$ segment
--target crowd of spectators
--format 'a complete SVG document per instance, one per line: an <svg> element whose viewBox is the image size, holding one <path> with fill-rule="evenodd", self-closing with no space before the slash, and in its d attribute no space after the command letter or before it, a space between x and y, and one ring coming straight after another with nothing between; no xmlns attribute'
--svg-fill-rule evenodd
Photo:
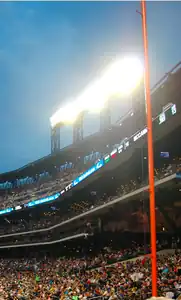
<svg viewBox="0 0 181 300"><path fill-rule="evenodd" d="M31 201L50 196L62 190L76 178L82 174L89 167L90 167L99 160L97 155L93 156L89 155L91 157L90 161L84 163L80 171L71 163L67 165L72 165L67 168L66 164L59 168L55 167L56 172L54 174L50 174L46 171L46 176L35 176L34 180L28 180L29 177L27 177L27 183L23 181L22 186L21 184L13 188L4 189L0 190L0 209L4 209L8 207L15 207L19 205L25 204ZM86 156L85 159L86 161Z"/></svg>
<svg viewBox="0 0 181 300"><path fill-rule="evenodd" d="M69 206L66 213L65 212L61 213L61 211L56 211L46 215L42 217L38 220L33 219L28 221L23 219L20 219L15 222L8 221L5 226L0 227L0 234L11 233L47 228L58 223L60 223L71 218L87 211L91 211L95 208L107 203L117 198L125 195L129 193L138 189L139 188L148 184L147 180L142 182L139 177L138 180L131 180L129 183L121 185L120 187L116 189L116 195L112 196L108 196L105 192L102 196L95 197L94 202L90 204L90 202L85 200L78 203L74 203ZM170 175L173 173L172 164L161 169L155 169L155 181Z"/></svg>
<svg viewBox="0 0 181 300"><path fill-rule="evenodd" d="M81 299L85 300L90 299L100 300L103 299L107 300L120 299L135 299L144 300L151 297L151 267L149 254L144 256L138 257L138 253L142 250L142 246L134 244L134 247L124 250L113 251L112 249L106 248L104 253L95 256L74 257L63 257L56 259L44 257L39 260L34 258L12 259L0 259L0 299L19 299L23 300L36 299L56 299L77 300ZM181 265L181 260L179 250L170 254L158 255L158 296L165 296L169 299L176 299L181 292L181 275L180 271ZM138 258L131 260L127 260L131 257L137 257Z"/></svg>
<svg viewBox="0 0 181 300"><path fill-rule="evenodd" d="M25 204L31 201L50 196L62 190L77 177L83 173L86 169L87 165L85 165L83 171L79 172L74 168L59 172L53 176L42 177L38 178L35 182L26 184L12 189L2 190L0 192L0 209L5 209L9 207L15 207L19 205ZM167 169L170 174L172 167L170 164L170 170L167 166L155 171L155 176L156 180L160 176L165 176L165 172Z"/></svg>
<svg viewBox="0 0 181 300"><path fill-rule="evenodd" d="M57 173L59 174L55 178L49 177L45 179L40 178L36 183L30 184L20 187L12 189L7 190L3 192L1 192L0 199L0 209L4 209L10 207L15 207L22 204L25 204L31 201L50 196L64 189L64 187L68 185L72 180L76 178L79 174L76 170L70 170L72 171Z"/></svg>

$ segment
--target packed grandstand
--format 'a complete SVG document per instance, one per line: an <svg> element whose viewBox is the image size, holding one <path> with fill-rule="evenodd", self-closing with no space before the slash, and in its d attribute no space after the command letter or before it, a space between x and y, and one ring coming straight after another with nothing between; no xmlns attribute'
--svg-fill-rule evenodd
<svg viewBox="0 0 181 300"><path fill-rule="evenodd" d="M0 183L0 246L1 257L0 264L0 299L70 299L74 300L83 299L148 299L151 295L149 212L149 194L147 160L147 128L140 118L138 106L138 110L129 114L117 125L110 128L106 131L70 147L10 173L1 174ZM168 77L152 94L155 168L158 266L158 296L166 296L170 299L179 297L181 293L181 261L180 257L181 237L181 204L180 200L181 182L180 116L181 110L180 97L181 93L180 88L181 68Z"/></svg>

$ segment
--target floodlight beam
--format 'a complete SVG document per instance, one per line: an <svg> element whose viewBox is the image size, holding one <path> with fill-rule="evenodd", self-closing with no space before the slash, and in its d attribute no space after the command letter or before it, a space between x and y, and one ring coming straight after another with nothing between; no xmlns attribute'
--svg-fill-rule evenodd
<svg viewBox="0 0 181 300"><path fill-rule="evenodd" d="M55 126L59 123L72 124L77 120L78 115L84 111L96 111L100 112L104 107L106 102L112 97L116 95L119 96L123 94L128 94L132 92L136 87L141 80L143 74L143 70L142 66L140 62L137 58L124 58L124 59L116 61L108 67L100 78L86 88L81 95L77 97L76 100L69 104L69 105L59 109L50 119L51 127Z"/></svg>

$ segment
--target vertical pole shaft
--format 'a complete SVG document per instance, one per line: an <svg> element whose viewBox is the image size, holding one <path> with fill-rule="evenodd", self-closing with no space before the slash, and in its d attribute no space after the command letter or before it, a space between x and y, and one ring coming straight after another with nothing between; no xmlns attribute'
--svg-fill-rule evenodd
<svg viewBox="0 0 181 300"><path fill-rule="evenodd" d="M146 226L144 217L145 211L145 204L144 193L143 191L141 197L142 202L142 206L143 220L143 225L144 241L144 250L145 254L147 254L146 239ZM141 182L144 182L144 149L145 148L141 147L141 170L142 168Z"/></svg>
<svg viewBox="0 0 181 300"><path fill-rule="evenodd" d="M146 16L146 0L141 0L142 21L143 39L144 49L145 71L145 92L146 104L147 116L148 138L148 159L149 181L150 204L150 221L151 243L151 249L152 271L152 296L157 297L157 278L156 243L156 224L155 203L155 199L154 176L154 166L153 143L152 120L151 94L150 96L150 77L149 70L148 47L147 25Z"/></svg>

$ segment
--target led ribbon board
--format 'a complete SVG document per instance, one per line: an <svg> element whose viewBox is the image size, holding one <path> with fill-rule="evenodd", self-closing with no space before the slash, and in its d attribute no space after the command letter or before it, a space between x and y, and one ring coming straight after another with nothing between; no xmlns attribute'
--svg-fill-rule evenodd
<svg viewBox="0 0 181 300"><path fill-rule="evenodd" d="M13 211L15 209L11 208L8 208L0 211L0 215L9 213Z"/></svg>
<svg viewBox="0 0 181 300"><path fill-rule="evenodd" d="M72 183L72 186L75 186L85 179L98 170L103 167L104 163L104 160L102 159L92 167L85 172L74 180Z"/></svg>
<svg viewBox="0 0 181 300"><path fill-rule="evenodd" d="M55 200L60 196L60 193L57 193L51 196L46 197L41 199L35 200L31 202L30 201L27 205L27 207L31 207L36 205L44 203Z"/></svg>

